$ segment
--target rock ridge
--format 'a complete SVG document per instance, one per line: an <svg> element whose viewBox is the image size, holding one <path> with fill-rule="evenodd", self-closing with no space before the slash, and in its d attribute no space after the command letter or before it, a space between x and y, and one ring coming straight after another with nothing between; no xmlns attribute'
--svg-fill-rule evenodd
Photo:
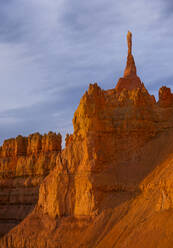
<svg viewBox="0 0 173 248"><path fill-rule="evenodd" d="M38 199L38 191L40 183L42 182L44 178L49 172L49 171L55 167L57 154L61 152L61 141L62 139L60 134L50 132L47 134L41 135L37 133L32 134L27 137L24 137L20 135L15 138L5 140L3 144L0 148L0 211L0 236L7 232L9 230L16 225L32 210Z"/></svg>

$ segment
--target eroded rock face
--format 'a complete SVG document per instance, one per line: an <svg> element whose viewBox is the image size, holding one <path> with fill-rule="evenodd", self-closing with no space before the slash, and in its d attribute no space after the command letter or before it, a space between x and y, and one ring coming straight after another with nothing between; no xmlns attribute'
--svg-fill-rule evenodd
<svg viewBox="0 0 173 248"><path fill-rule="evenodd" d="M33 134L27 137L18 136L17 138L13 139L5 140L0 150L0 219L0 236L8 231L17 224L32 210L38 199L38 192L39 186L43 179L49 172L49 171L55 167L57 153L61 152L61 135L50 132L43 136L38 133Z"/></svg>
<svg viewBox="0 0 173 248"><path fill-rule="evenodd" d="M39 199L32 213L19 225L1 239L0 244L2 248L12 247L17 248L67 248L74 247L101 248L110 247L123 248L172 247L171 235L173 231L167 216L173 219L172 169L173 139L173 107L170 103L173 95L169 89L162 88L159 92L159 100L157 104L154 97L149 94L144 85L136 75L136 69L133 57L131 53L131 35L128 34L128 52L127 65L124 76L113 90L102 90L96 83L91 85L82 98L73 118L74 133L66 136L66 148L56 156L56 166L42 182L39 191ZM47 151L46 145L37 136L34 151L42 147ZM167 240L164 236L165 227L167 232Z"/></svg>
<svg viewBox="0 0 173 248"><path fill-rule="evenodd" d="M164 86L160 88L159 93L159 100L158 104L162 107L169 107L173 106L173 94L171 93L171 89L166 87L167 86Z"/></svg>
<svg viewBox="0 0 173 248"><path fill-rule="evenodd" d="M139 183L152 168L147 165L142 165L138 171L139 164L142 154L142 150L146 143L167 129L173 128L172 119L162 119L162 117L166 118L166 111L161 113L159 107L144 87L128 91L125 88L120 94L115 90L104 91L96 84L89 86L88 90L81 99L79 106L74 115L73 121L74 129L74 134L67 137L65 149L57 160L56 170L48 176L40 188L40 196L38 206L45 214L49 214L51 217L60 216L92 216L99 213L102 208L102 203L109 193L113 191L137 191ZM58 189L58 187L64 192L62 197Z"/></svg>
<svg viewBox="0 0 173 248"><path fill-rule="evenodd" d="M55 247L59 246L64 248L71 247L104 247L113 247L114 242L120 247L125 247L125 240L129 242L127 247L138 247L127 237L129 230L125 231L127 219L131 220L128 227L136 230L137 221L151 214L159 213L164 210L172 209L172 178L170 173L163 167L162 163L173 150L171 143L173 139L173 108L167 107L160 107L144 87L131 90L124 89L119 93L116 89L104 91L96 84L92 84L83 96L73 118L74 134L66 136L66 147L56 158L56 166L44 180L40 187L38 202L33 212L18 226L0 241L3 248L7 246L16 248L21 247ZM156 166L160 172L156 172L155 181L153 181L152 171ZM124 238L118 241L118 237L124 229ZM151 178L145 179L151 172ZM151 203L145 200L151 197ZM137 215L139 208L142 214ZM141 190L141 196L137 196ZM34 232L31 231L34 224ZM106 225L110 233L106 231ZM138 219L133 222L134 217ZM114 225L114 229L109 229ZM50 226L49 230L46 225Z"/></svg>

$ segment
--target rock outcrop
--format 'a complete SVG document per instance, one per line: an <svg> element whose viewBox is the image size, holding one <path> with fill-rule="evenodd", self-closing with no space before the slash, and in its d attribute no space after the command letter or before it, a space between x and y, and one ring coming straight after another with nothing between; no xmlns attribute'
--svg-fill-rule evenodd
<svg viewBox="0 0 173 248"><path fill-rule="evenodd" d="M57 154L61 151L61 135L51 132L43 136L38 133L35 133L27 137L19 136L13 139L5 140L2 147L0 147L0 218L0 236L8 231L17 224L32 210L38 199L38 192L39 186L45 176L47 176L51 169L55 168L55 163Z"/></svg>
<svg viewBox="0 0 173 248"><path fill-rule="evenodd" d="M116 88L117 92L121 92L124 89L131 90L139 88L139 89L143 87L143 83L142 85L140 78L137 75L135 62L132 53L132 36L131 32L128 31L127 37L128 51L127 62L126 67L124 73L124 77L120 78L116 86Z"/></svg>
<svg viewBox="0 0 173 248"><path fill-rule="evenodd" d="M171 89L166 87L167 86L164 86L160 88L159 93L159 102L158 102L161 108L162 107L172 107L173 105L173 94L171 93Z"/></svg>
<svg viewBox="0 0 173 248"><path fill-rule="evenodd" d="M127 66L125 70L124 77L120 79L116 87L111 90L102 90L96 83L91 85L82 98L73 118L74 133L66 136L66 148L56 156L56 165L40 185L39 194L39 199L32 213L21 223L0 240L0 247L5 248L58 248L56 247L67 248L73 247L78 248L113 248L135 248L139 247L164 248L173 246L173 229L171 223L173 219L173 196L172 191L173 179L172 175L173 147L173 117L172 94L168 88L161 88L159 92L159 101L149 94L144 85L136 75L136 69L133 57L131 53L131 34L128 32L128 49Z"/></svg>

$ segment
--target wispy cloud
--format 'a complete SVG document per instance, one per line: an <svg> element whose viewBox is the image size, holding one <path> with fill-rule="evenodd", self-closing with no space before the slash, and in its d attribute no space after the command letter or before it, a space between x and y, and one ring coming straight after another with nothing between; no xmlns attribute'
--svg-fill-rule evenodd
<svg viewBox="0 0 173 248"><path fill-rule="evenodd" d="M28 1L18 0L6 0L1 3L0 12L0 97L0 135L1 139L19 134L27 134L36 131L45 132L50 129L55 130L59 129L64 134L68 131L72 131L72 124L71 120L74 112L84 91L90 82L97 82L105 89L114 87L118 79L122 74L125 66L126 54L126 33L129 28L134 33L134 53L139 75L150 91L155 93L158 88L167 81L170 87L173 80L172 63L173 52L172 45L172 38L173 8L172 1L148 0L121 1L107 0L84 1L76 0L72 2L68 0L32 0Z"/></svg>

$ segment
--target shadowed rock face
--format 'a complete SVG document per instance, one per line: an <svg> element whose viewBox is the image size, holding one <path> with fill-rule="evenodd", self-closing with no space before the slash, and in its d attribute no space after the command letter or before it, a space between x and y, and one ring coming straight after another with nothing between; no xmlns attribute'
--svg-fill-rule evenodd
<svg viewBox="0 0 173 248"><path fill-rule="evenodd" d="M49 171L55 167L56 158L57 154L61 151L61 135L50 132L43 136L38 133L33 134L27 137L18 136L17 138L13 139L5 140L2 147L0 149L0 236L4 234L26 217L27 214L32 210L38 199L38 192L39 186L43 179L49 172Z"/></svg>
<svg viewBox="0 0 173 248"><path fill-rule="evenodd" d="M30 215L21 223L0 240L0 247L5 248L58 248L82 247L93 248L140 248L157 247L164 248L173 246L171 221L173 221L173 196L172 192L173 178L172 170L173 164L173 115L172 94L168 88L161 88L159 92L159 100L157 104L155 98L150 95L143 84L139 82L139 87L134 83L137 78L134 68L134 62L129 67L131 52L131 45L129 45L126 72L124 77L118 83L115 89L103 91L97 84L91 84L81 99L73 119L74 133L66 136L66 148L56 156L56 165L40 185L38 202ZM132 40L128 38L128 45ZM164 234L166 228L166 239Z"/></svg>

